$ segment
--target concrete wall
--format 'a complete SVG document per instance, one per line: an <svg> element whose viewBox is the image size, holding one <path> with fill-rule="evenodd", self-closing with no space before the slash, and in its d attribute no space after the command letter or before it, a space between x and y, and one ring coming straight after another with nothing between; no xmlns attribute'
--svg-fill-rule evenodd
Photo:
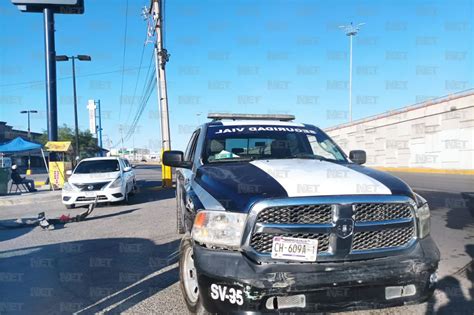
<svg viewBox="0 0 474 315"><path fill-rule="evenodd" d="M326 129L327 133L343 148L346 153L354 149L362 149L367 151L367 165L372 166L404 168L424 168L454 170L474 170L474 91L470 90L465 92L430 101L356 121Z"/></svg>

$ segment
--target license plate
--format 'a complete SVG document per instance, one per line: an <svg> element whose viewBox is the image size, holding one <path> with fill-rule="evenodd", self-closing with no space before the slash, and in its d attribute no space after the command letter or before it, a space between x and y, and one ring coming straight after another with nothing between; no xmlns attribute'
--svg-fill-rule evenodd
<svg viewBox="0 0 474 315"><path fill-rule="evenodd" d="M314 239L307 239L286 237L276 236L273 240L271 256L274 259L282 259L298 261L311 262L316 261L318 244L318 240Z"/></svg>
<svg viewBox="0 0 474 315"><path fill-rule="evenodd" d="M89 192L85 192L85 197L94 197L95 199L96 195L96 192L91 191Z"/></svg>

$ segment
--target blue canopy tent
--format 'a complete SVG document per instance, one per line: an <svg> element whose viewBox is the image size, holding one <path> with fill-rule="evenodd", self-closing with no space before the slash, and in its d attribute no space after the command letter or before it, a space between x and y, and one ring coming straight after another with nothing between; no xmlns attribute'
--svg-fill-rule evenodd
<svg viewBox="0 0 474 315"><path fill-rule="evenodd" d="M0 145L0 155L2 155L6 153L25 152L26 151L41 150L42 155L45 166L48 173L49 175L49 170L44 153L43 148L42 150L42 145L37 143L26 140L20 137L18 137L8 142L1 144Z"/></svg>
<svg viewBox="0 0 474 315"><path fill-rule="evenodd" d="M20 137L18 137L8 142L1 144L0 145L0 153L10 153L28 151L40 149L42 148L41 144L36 143L25 140Z"/></svg>

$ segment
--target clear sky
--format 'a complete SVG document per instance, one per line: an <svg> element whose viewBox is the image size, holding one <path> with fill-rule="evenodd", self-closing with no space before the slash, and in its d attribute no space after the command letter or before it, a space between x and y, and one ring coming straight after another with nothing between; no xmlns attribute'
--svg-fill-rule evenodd
<svg viewBox="0 0 474 315"><path fill-rule="evenodd" d="M353 115L356 119L409 105L430 98L472 88L474 80L473 50L474 46L474 4L472 0L428 1L399 0L395 1L236 0L220 1L165 0L165 46L171 55L167 68L172 145L176 149L183 149L195 126L205 121L208 112L217 111L255 113L292 113L300 121L327 127L348 121L349 40L337 26L344 24L365 22L353 43ZM56 54L87 54L92 56L92 62L76 62L80 129L88 129L87 99L101 99L105 147L120 144L120 125L126 133L136 113L147 79L147 71L154 71L152 60L153 47L150 43L143 47L146 36L146 23L141 16L141 8L150 3L146 0L85 0L86 6L84 15L56 15ZM40 132L46 128L46 111L43 19L42 14L22 13L8 1L0 1L0 119L17 128L26 128L26 117L18 112L25 109L38 109L40 113L32 117L32 130ZM147 147L153 150L160 149L160 137L156 89L149 100L133 137L125 141L126 146ZM57 63L59 124L73 125L71 63Z"/></svg>

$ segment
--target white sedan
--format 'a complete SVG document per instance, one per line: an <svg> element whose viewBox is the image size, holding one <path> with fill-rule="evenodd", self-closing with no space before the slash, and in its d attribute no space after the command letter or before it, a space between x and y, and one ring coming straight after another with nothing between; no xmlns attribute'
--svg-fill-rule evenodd
<svg viewBox="0 0 474 315"><path fill-rule="evenodd" d="M132 168L127 160L116 157L99 157L97 158L88 158L81 161L72 172L68 171L67 173L70 177L63 187L62 194L62 201L66 208L73 208L77 205L88 204L97 199L98 203L115 202L123 202L128 203L129 199L129 195L135 193L136 185L135 175Z"/></svg>

